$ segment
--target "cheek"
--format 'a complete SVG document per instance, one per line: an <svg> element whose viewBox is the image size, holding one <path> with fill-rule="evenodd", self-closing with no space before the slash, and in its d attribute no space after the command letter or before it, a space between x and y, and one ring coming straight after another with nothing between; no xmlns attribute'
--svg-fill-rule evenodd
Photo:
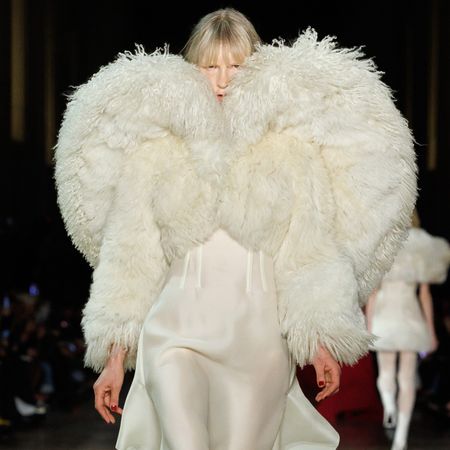
<svg viewBox="0 0 450 450"><path fill-rule="evenodd" d="M212 88L215 88L216 86L216 78L214 73L209 73L206 75L209 82Z"/></svg>
<svg viewBox="0 0 450 450"><path fill-rule="evenodd" d="M207 70L201 69L200 68L201 73L206 77L210 85L214 88L216 87L215 75L214 73Z"/></svg>

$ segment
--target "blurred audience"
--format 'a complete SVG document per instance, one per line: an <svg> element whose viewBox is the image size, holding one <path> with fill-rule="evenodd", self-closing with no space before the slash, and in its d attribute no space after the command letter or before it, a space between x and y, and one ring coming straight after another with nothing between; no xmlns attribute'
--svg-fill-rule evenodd
<svg viewBox="0 0 450 450"><path fill-rule="evenodd" d="M27 292L10 292L3 295L0 306L0 432L9 432L14 426L32 424L43 419L50 408L72 409L91 391L92 379L90 371L83 368L84 347L80 325L80 310L73 306L68 306L58 309L40 297L38 287L32 284Z"/></svg>

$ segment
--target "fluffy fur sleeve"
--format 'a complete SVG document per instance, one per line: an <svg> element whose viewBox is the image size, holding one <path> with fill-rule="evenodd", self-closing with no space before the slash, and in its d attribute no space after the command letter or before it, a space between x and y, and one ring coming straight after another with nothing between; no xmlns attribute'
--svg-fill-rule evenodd
<svg viewBox="0 0 450 450"><path fill-rule="evenodd" d="M384 281L391 281L400 280L405 282L418 283L441 283L445 282L450 261L450 248L449 244L444 238L433 236L422 229L416 228L411 228L408 233L408 237L404 245L398 254L391 269L385 276Z"/></svg>
<svg viewBox="0 0 450 450"><path fill-rule="evenodd" d="M82 323L87 349L84 363L99 372L106 362L111 344L117 343L129 349L125 367L129 369L134 366L138 338L143 320L160 288L167 265L161 244L160 230L152 217L153 165L151 158L161 156L165 145L175 140L190 145L195 154L197 143L214 138L219 131L214 117L218 114L218 107L205 78L192 66L179 57L162 52L146 55L140 47L135 54L123 53L112 63L104 67L85 84L76 89L69 101L59 135L55 156L55 176L58 194L58 201L67 230L74 244L83 254L94 269L90 297L84 309Z"/></svg>
<svg viewBox="0 0 450 450"><path fill-rule="evenodd" d="M322 222L311 223L311 217L321 215L316 206L323 204L323 196L311 204L310 229L306 229L294 212L290 230L279 253L279 265L281 320L292 351L300 365L310 361L320 341L325 344L339 361L353 363L367 351L370 340L359 308L389 268L406 235L416 197L416 168L412 137L406 122L394 105L389 88L382 82L372 61L363 59L361 51L338 48L331 37L319 41L315 32L308 29L291 47L278 42L260 48L237 75L228 99L229 120L234 137L256 145L268 132L280 135L280 147L286 134L297 137L299 153L309 146L315 147L316 153L310 157L322 160L322 178L327 178L334 208L331 214L322 216ZM312 180L309 192L315 192Z"/></svg>
<svg viewBox="0 0 450 450"><path fill-rule="evenodd" d="M158 141L131 152L127 157L105 229L99 256L99 262L94 271L90 297L83 311L82 325L86 344L85 365L99 372L103 369L108 358L111 344L117 343L128 350L125 365L126 370L134 368L139 335L143 321L153 302L159 293L167 271L167 262L161 245L160 232L154 220L151 209L152 197L150 186L152 180L151 167L152 153L158 150Z"/></svg>
<svg viewBox="0 0 450 450"><path fill-rule="evenodd" d="M275 258L275 270L278 294L278 308L281 327L291 353L300 366L310 363L316 354L319 344L327 348L338 362L350 364L355 363L367 350L372 338L366 329L362 312L358 302L358 286L353 262L336 243L333 234L333 224L329 219L331 211L335 208L333 196L330 190L325 167L319 158L313 156L314 146L301 146L309 158L304 158L304 164L308 164L309 178L305 184L298 179L293 183L299 187L296 195L297 201L293 209L288 231Z"/></svg>

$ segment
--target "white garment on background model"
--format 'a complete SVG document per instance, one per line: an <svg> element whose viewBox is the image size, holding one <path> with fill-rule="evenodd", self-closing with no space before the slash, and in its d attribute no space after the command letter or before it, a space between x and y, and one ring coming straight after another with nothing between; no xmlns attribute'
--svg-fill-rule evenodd
<svg viewBox="0 0 450 450"><path fill-rule="evenodd" d="M424 229L410 228L407 241L397 256L391 269L384 278L375 298L371 320L371 331L378 337L372 347L377 353L379 373L377 383L383 405L384 414L383 423L386 428L396 428L391 450L406 450L410 421L414 406L416 392L415 383L417 360L417 353L432 350L432 330L428 327L417 298L417 288L419 283L441 283L445 281L450 260L450 246L445 239L430 235ZM397 371L397 358L399 354L399 362Z"/></svg>
<svg viewBox="0 0 450 450"><path fill-rule="evenodd" d="M184 258L172 262L163 291L147 316L140 335L135 376L125 403L116 448L122 450L314 450L336 449L339 441L337 433L305 398L295 377L295 367L289 354L286 341L281 334L277 316L277 308L272 259L260 251L249 251L236 242L224 230L218 229L206 243L189 251Z"/></svg>
<svg viewBox="0 0 450 450"><path fill-rule="evenodd" d="M431 350L432 338L421 309L417 295L417 283L398 281L384 281L381 289L377 292L372 321L372 332L377 338L372 348L377 351L404 351L425 352Z"/></svg>
<svg viewBox="0 0 450 450"><path fill-rule="evenodd" d="M425 352L430 350L432 345L432 338L420 306L417 291L418 283L441 283L445 281L450 260L450 246L445 239L431 235L421 228L410 228L407 241L398 254L391 269L384 277L380 288L377 292L373 310L371 331L377 338L370 349L377 351L404 351Z"/></svg>

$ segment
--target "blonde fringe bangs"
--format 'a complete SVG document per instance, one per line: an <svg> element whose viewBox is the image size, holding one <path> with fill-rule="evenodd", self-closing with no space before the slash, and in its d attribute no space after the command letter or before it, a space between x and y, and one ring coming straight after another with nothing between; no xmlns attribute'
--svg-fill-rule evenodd
<svg viewBox="0 0 450 450"><path fill-rule="evenodd" d="M211 65L216 63L221 52L225 58L231 57L234 60L229 62L241 62L248 56L254 52L257 46L261 41L256 31L253 26L244 15L232 9L226 9L217 11L206 16L202 19L194 29L183 51L184 56L187 61L199 65Z"/></svg>

